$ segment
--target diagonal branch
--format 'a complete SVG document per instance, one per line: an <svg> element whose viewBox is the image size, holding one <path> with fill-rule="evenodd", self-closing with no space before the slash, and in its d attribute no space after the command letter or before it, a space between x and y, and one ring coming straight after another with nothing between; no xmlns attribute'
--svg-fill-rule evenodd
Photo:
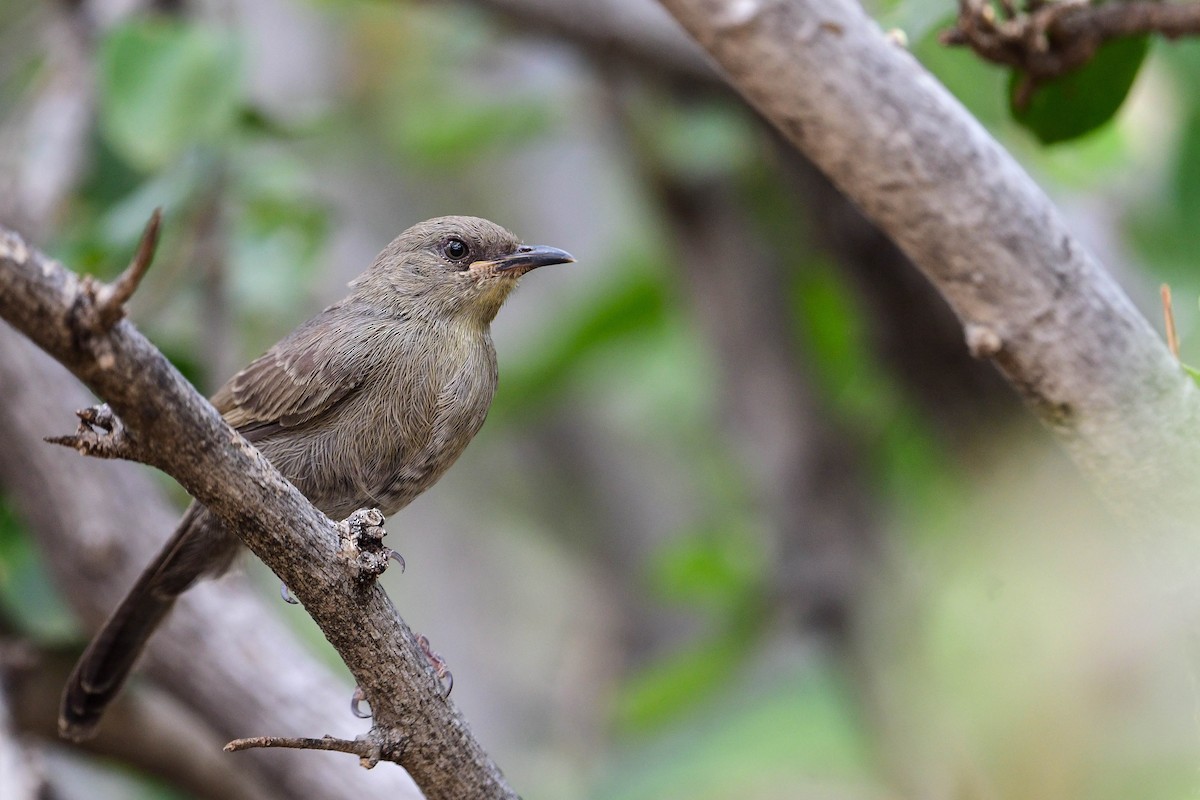
<svg viewBox="0 0 1200 800"><path fill-rule="evenodd" d="M25 244L16 233L0 227L0 315L72 371L106 401L137 443L144 461L169 473L234 531L263 559L298 597L346 663L371 702L375 720L371 736L381 743L403 743L385 748L384 757L404 766L429 798L515 798L501 774L471 734L465 721L443 694L431 665L383 590L363 573L371 564L347 570L337 525L319 512L247 442L227 425L215 410L126 319L102 329L96 315L78 311L95 301L84 280Z"/></svg>
<svg viewBox="0 0 1200 800"><path fill-rule="evenodd" d="M969 332L976 351L994 362L1110 501L1140 527L1191 531L1197 503L1194 488L1200 480L1200 444L1186 432L1200 429L1200 392L1120 288L1068 230L1051 201L1015 161L911 55L891 42L855 0L660 0L724 68L732 84L897 243L945 297Z"/></svg>

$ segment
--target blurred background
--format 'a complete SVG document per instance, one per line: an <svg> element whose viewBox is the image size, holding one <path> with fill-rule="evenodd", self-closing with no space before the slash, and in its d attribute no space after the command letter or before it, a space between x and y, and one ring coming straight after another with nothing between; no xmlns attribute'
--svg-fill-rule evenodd
<svg viewBox="0 0 1200 800"><path fill-rule="evenodd" d="M402 615L442 653L455 677L454 697L482 742L526 800L693 798L1193 798L1200 729L1194 652L1200 599L1177 553L1160 553L1106 512L988 364L970 360L952 314L892 245L732 93L651 0L390 0L0 0L0 217L72 268L110 277L126 264L152 208L165 209L164 244L130 311L135 323L205 392L334 298L394 235L423 218L450 213L488 216L530 242L568 248L579 262L530 275L494 324L501 384L486 427L447 477L389 523L389 542L408 562L384 580ZM1200 273L1192 264L1200 238L1200 44L1156 42L1116 120L1078 139L1047 147L1009 116L1006 72L935 41L956 10L951 0L877 0L868 6L1027 167L1157 326L1159 282L1173 285L1185 361L1200 362ZM0 627L5 641L71 650L86 639L12 495L0 485ZM53 797L189 797L184 791L30 733L26 745L51 765ZM337 660L302 613L273 604L330 664ZM278 591L271 575L245 560L265 597ZM154 478L181 509L187 498L165 477Z"/></svg>

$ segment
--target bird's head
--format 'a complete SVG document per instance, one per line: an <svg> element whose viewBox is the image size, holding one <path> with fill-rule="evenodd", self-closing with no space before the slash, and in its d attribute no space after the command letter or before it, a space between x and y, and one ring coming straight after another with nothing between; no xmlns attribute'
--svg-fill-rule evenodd
<svg viewBox="0 0 1200 800"><path fill-rule="evenodd" d="M538 267L575 261L569 253L554 247L523 245L515 234L481 217L450 216L431 219L413 226L394 239L379 255L370 269L352 283L357 293L415 315L449 318L460 317L489 323L522 275Z"/></svg>

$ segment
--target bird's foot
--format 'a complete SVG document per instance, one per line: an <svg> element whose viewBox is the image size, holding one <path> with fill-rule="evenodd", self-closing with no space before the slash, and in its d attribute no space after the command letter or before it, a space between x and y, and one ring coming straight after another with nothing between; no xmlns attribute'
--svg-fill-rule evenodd
<svg viewBox="0 0 1200 800"><path fill-rule="evenodd" d="M437 678L443 689L443 697L449 697L454 685L453 675L449 670L446 662L439 653L432 649L428 638L424 634L416 636L416 641L434 669Z"/></svg>
<svg viewBox="0 0 1200 800"><path fill-rule="evenodd" d="M404 567L404 559L381 543L387 531L383 528L384 516L378 509L360 509L338 524L342 558L354 567L360 580L370 580L376 578L387 569L388 561L394 558L401 564L402 572Z"/></svg>

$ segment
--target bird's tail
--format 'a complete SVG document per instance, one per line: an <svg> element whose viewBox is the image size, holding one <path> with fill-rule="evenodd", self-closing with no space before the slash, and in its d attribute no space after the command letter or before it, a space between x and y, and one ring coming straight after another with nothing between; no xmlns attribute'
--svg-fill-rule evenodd
<svg viewBox="0 0 1200 800"><path fill-rule="evenodd" d="M59 735L77 741L90 738L107 707L120 691L147 642L183 592L204 574L223 571L235 554L237 540L227 535L213 517L200 504L192 503L171 539L139 577L136 583L92 640L76 665L64 689L59 716Z"/></svg>

